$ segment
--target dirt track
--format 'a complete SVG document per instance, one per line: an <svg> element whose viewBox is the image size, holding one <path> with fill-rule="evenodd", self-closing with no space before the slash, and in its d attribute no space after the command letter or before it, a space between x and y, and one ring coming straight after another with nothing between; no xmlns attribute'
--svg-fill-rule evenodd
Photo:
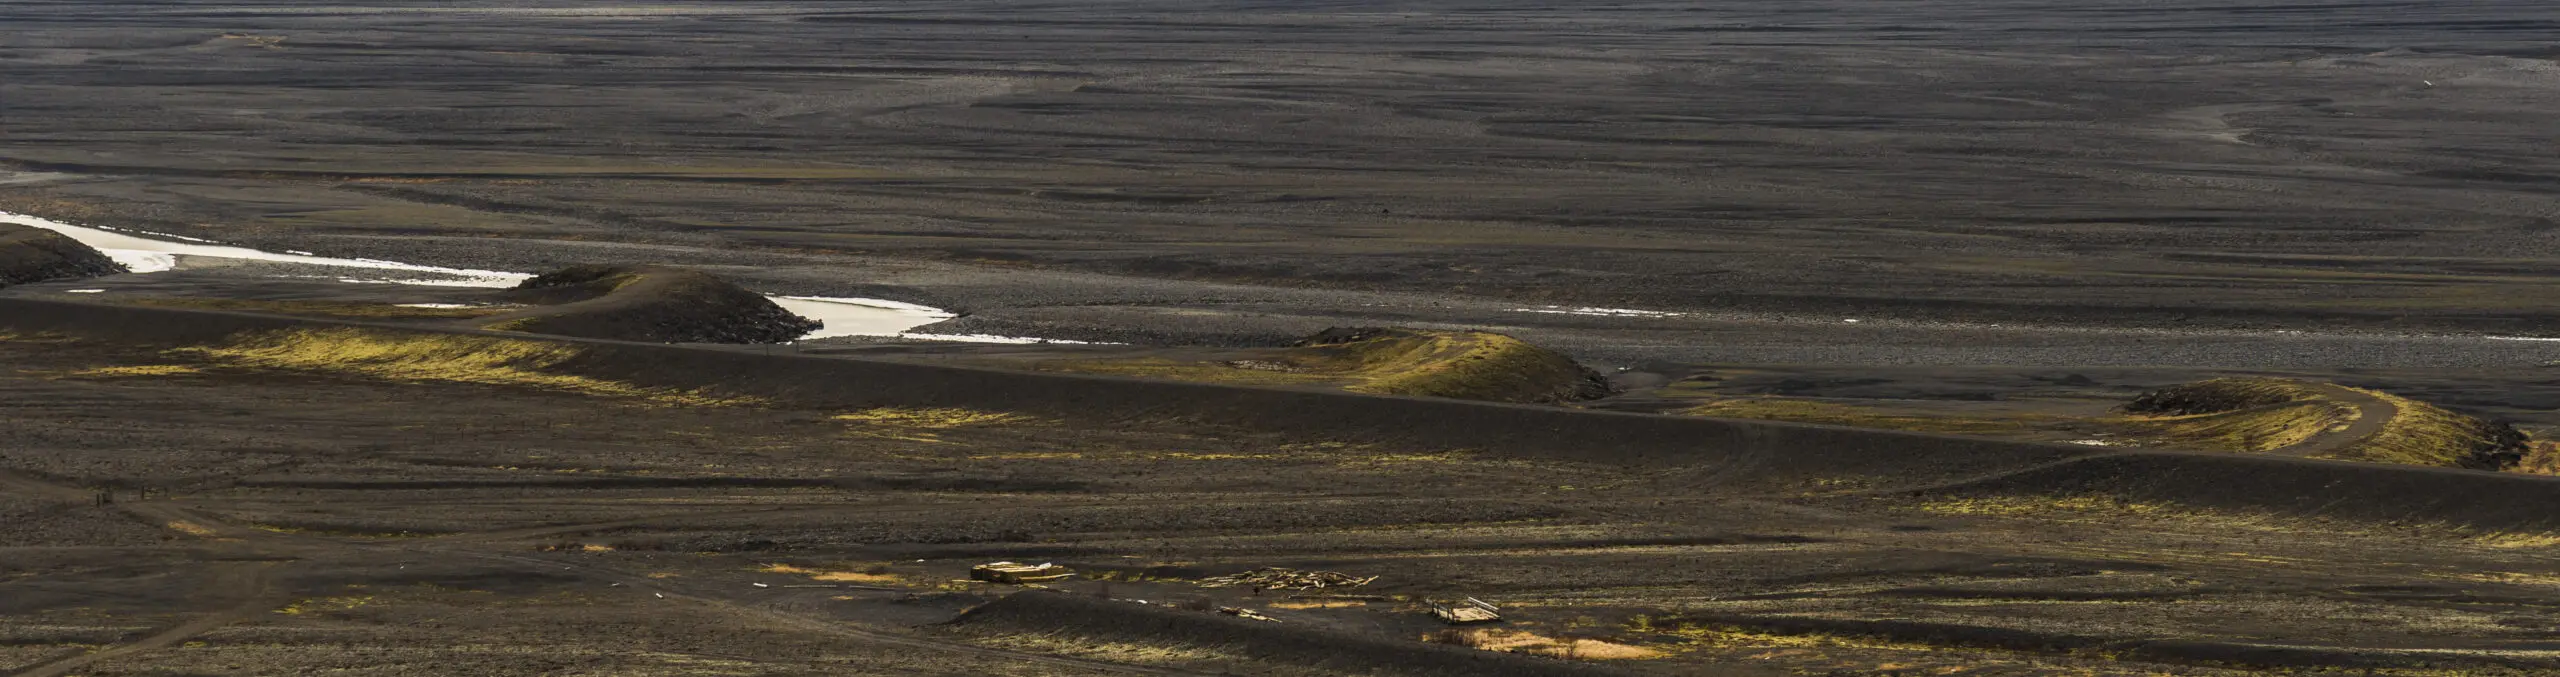
<svg viewBox="0 0 2560 677"><path fill-rule="evenodd" d="M2268 452L2272 454L2299 457L2315 457L2333 453L2376 435L2398 415L2398 408L2390 403L2364 393L2332 384L2315 384L2316 388L2329 398L2352 405L2357 411L2357 418L2349 424L2334 430L2323 431L2304 441Z"/></svg>

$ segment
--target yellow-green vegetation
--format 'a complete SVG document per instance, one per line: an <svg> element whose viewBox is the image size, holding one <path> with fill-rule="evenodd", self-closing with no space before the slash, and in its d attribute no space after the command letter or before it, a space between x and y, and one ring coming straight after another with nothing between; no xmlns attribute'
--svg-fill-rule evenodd
<svg viewBox="0 0 2560 677"><path fill-rule="evenodd" d="M320 318L369 320L392 319L455 319L479 317L508 312L508 307L430 308L384 303L316 300L266 300L178 297L148 297L141 298L112 299L115 303L140 306L233 311Z"/></svg>
<svg viewBox="0 0 2560 677"><path fill-rule="evenodd" d="M1226 383L1265 385L1324 384L1356 392L1510 402L1561 402L1606 395L1607 383L1565 355L1503 335L1476 331L1433 331L1371 328L1330 330L1294 347L1256 352L1248 359L1208 362L1180 362L1156 358L1117 360L1069 360L1044 363L1042 369Z"/></svg>
<svg viewBox="0 0 2560 677"><path fill-rule="evenodd" d="M936 433L964 428L993 426L1034 422L1040 420L1026 415L961 408L919 408L883 407L832 416L833 420L853 424L855 432L870 436L926 442L940 442Z"/></svg>
<svg viewBox="0 0 2560 677"><path fill-rule="evenodd" d="M2311 383L2273 378L2218 378L2144 393L2122 408L2126 416L2118 422L2130 433L2152 445L2228 452L2267 452L2301 444L2322 433L2344 428L2357 420L2360 411L2353 404L2338 400Z"/></svg>
<svg viewBox="0 0 2560 677"><path fill-rule="evenodd" d="M2516 550L2560 547L2560 533L2536 531L2524 532L2495 532L2471 537L2472 542L2483 547Z"/></svg>
<svg viewBox="0 0 2560 677"><path fill-rule="evenodd" d="M1573 660L1631 660L1661 658L1666 654L1653 649L1589 638L1560 639L1523 630L1504 628L1455 628L1427 633L1421 638L1427 642L1455 645L1484 650L1536 655Z"/></svg>
<svg viewBox="0 0 2560 677"><path fill-rule="evenodd" d="M2274 407L2216 414L2161 418L2127 417L2120 422L2133 435L2150 445L2212 451L2251 452L2274 451L2306 442L2316 435L2354 423L2359 414L2355 407L2341 402L2325 400L2313 400Z"/></svg>
<svg viewBox="0 0 2560 677"><path fill-rule="evenodd" d="M344 328L259 332L241 335L222 345L175 349L173 355L190 356L234 367L332 373L398 381L463 383L525 387L646 400L658 403L705 406L755 403L752 398L726 397L705 391L647 387L555 371L560 366L584 354L585 347L511 338Z"/></svg>
<svg viewBox="0 0 2560 677"><path fill-rule="evenodd" d="M133 365L97 367L60 374L62 378L107 378L160 377L189 375L201 373L201 368L187 365Z"/></svg>
<svg viewBox="0 0 2560 677"><path fill-rule="evenodd" d="M1678 622L1660 622L1640 615L1628 624L1629 629L1639 632L1653 632L1679 637L1705 648L1839 648L1918 652L1947 651L1947 647L1846 634L1810 632L1794 633L1778 633L1717 624Z"/></svg>
<svg viewBox="0 0 2560 677"><path fill-rule="evenodd" d="M2060 496L2000 496L1954 497L1935 499L1913 506L1917 510L1933 514L1977 516L2049 516L2066 513L2118 513L2145 516L2167 516L2178 514L2182 510L2164 504L2130 501L2102 495L2064 495Z"/></svg>
<svg viewBox="0 0 2560 677"><path fill-rule="evenodd" d="M1484 332L1386 332L1381 335L1343 343L1309 347L1304 350L1335 353L1336 358L1357 362L1351 374L1359 380L1350 390L1386 394L1503 401L1545 401L1573 399L1570 394L1587 388L1595 377L1568 357L1506 336Z"/></svg>
<svg viewBox="0 0 2560 677"><path fill-rule="evenodd" d="M904 578L890 571L885 564L873 564L856 567L847 566L840 569L810 568L784 564L764 564L755 569L760 572L806 576L813 580L825 582L845 582L883 585L904 583Z"/></svg>
<svg viewBox="0 0 2560 677"><path fill-rule="evenodd" d="M1062 655L1097 660L1146 665L1180 664L1193 662L1236 660L1240 657L1211 649L1187 644L1145 644L1111 641L1056 632L1033 634L1012 634L987 638L986 643L1005 648L1036 653Z"/></svg>
<svg viewBox="0 0 2560 677"><path fill-rule="evenodd" d="M2361 413L2355 399L2368 399L2366 409L2388 409L2388 419L2361 425L2371 430L2361 438L2299 450L2315 457L2359 461L2493 470L2515 468L2528 453L2525 436L2511 427L2455 413L2432 404L2379 391L2272 378L2224 378L2205 381L2147 393L2124 408L2138 426L2146 426L2159 439L2190 448L2251 452L2276 450L2301 445L2322 434L2344 430L2358 423ZM2142 417L2156 411L2170 416Z"/></svg>
<svg viewBox="0 0 2560 677"><path fill-rule="evenodd" d="M316 598L298 600L276 610L278 614L295 615L351 610L365 606L374 600L374 595L343 596Z"/></svg>
<svg viewBox="0 0 2560 677"><path fill-rule="evenodd" d="M2545 475L2560 475L2560 442L2537 440L2531 442L2529 447L2512 471L2521 473Z"/></svg>
<svg viewBox="0 0 2560 677"><path fill-rule="evenodd" d="M1956 434L1988 435L2023 432L2041 428L2058 420L2054 417L2025 415L2002 418L1972 417L1901 412L1820 400L1779 397L1747 397L1712 401L1680 411L1687 415L1781 421Z"/></svg>

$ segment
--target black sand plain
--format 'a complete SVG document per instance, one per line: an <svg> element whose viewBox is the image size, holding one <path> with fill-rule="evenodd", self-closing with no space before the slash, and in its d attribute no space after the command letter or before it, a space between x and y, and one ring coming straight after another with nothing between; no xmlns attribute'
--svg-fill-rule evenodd
<svg viewBox="0 0 2560 677"><path fill-rule="evenodd" d="M2560 344L2498 339L2556 335L2553 241L2560 225L2559 8L2526 1L1536 3L1480 2L5 3L0 18L0 210L328 255L534 272L579 263L693 265L770 293L891 298L963 312L940 330L1133 343L1129 348L975 348L832 340L763 359L980 364L1024 351L1201 350L1275 344L1334 325L1491 329L1563 350L1641 389L1709 371L1740 391L1972 403L2059 382L2092 399L2220 373L2278 373L2389 389L2538 426L2558 425ZM0 374L13 414L1 418L0 666L20 674L1074 674L1089 672L1293 674L2210 674L2338 670L2384 674L2541 674L2560 668L2559 592L2540 479L2273 460L2251 464L1877 434L1829 439L1793 458L1751 444L1798 433L1736 433L1670 456L1625 457L1612 434L1475 445L1245 409L1115 417L1037 412L1044 393L933 401L792 401L723 405L238 365L157 329L226 316L151 310L111 331L18 317ZM235 266L13 287L7 296L72 299L61 291L403 300L436 292L272 280ZM1427 644L1422 604L1469 595L1507 605L1519 631L1598 642L1569 660ZM1269 564L1383 576L1351 600L1199 588L1185 581ZM1058 561L1095 575L963 615L1008 590L950 582L989 559ZM1550 415L1446 404L1401 428ZM1278 625L1177 608L1092 603L1107 598L1260 609Z"/></svg>

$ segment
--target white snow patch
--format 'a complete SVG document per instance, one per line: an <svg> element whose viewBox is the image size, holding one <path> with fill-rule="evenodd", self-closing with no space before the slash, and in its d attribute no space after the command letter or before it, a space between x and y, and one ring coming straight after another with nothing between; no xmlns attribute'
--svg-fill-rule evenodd
<svg viewBox="0 0 2560 677"><path fill-rule="evenodd" d="M2486 336L2482 338L2490 340L2532 342L2560 342L2560 338L2542 337L2500 336Z"/></svg>
<svg viewBox="0 0 2560 677"><path fill-rule="evenodd" d="M804 336L802 340L849 336L898 336L910 329L950 319L957 315L939 309L915 304L873 299L793 296L773 296L768 298L778 305L795 314L822 322L823 328Z"/></svg>
<svg viewBox="0 0 2560 677"><path fill-rule="evenodd" d="M2072 444L2091 446L2117 446L2114 442L2096 439L2084 439L2080 440L2071 440L2066 443Z"/></svg>
<svg viewBox="0 0 2560 677"><path fill-rule="evenodd" d="M399 307L433 309L459 309L481 307L471 304L445 303L412 303L408 304L397 304Z"/></svg>
<svg viewBox="0 0 2560 677"><path fill-rule="evenodd" d="M1583 307L1569 308L1551 305L1537 308L1516 308L1511 311L1516 312L1594 316L1662 318L1685 316L1686 313L1647 310L1594 307Z"/></svg>
<svg viewBox="0 0 2560 677"><path fill-rule="evenodd" d="M984 334L947 334L901 333L898 338L917 340L1005 344L1101 345L1111 345L1082 341L1025 337L1012 337Z"/></svg>
<svg viewBox="0 0 2560 677"><path fill-rule="evenodd" d="M85 294L89 294L102 293L106 291L105 289L74 289L70 290L65 290L66 293Z"/></svg>

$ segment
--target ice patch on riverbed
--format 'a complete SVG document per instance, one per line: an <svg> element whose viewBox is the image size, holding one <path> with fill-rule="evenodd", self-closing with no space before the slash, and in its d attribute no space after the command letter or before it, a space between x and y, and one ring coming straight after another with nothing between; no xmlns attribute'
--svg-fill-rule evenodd
<svg viewBox="0 0 2560 677"><path fill-rule="evenodd" d="M26 215L0 212L0 221L58 232L101 252L137 274L175 270L181 257L247 260L422 274L430 277L371 278L302 276L348 283L511 288L534 276L524 273L429 266L381 260L321 257L302 252L274 253L174 235L150 234L185 241L181 242L141 237L137 231L79 226ZM923 305L876 299L800 296L766 296L769 300L796 314L822 322L823 328L804 336L802 340L850 336L900 337L921 340L997 343L1077 343L1029 338L971 335L909 334L908 330L954 318L954 313ZM462 307L454 304L409 304L413 307Z"/></svg>
<svg viewBox="0 0 2560 677"><path fill-rule="evenodd" d="M900 336L910 329L954 318L955 314L927 306L875 299L819 297L768 296L770 300L792 313L822 322L822 328L804 336L802 340L850 336Z"/></svg>
<svg viewBox="0 0 2560 677"><path fill-rule="evenodd" d="M1684 316L1686 313L1663 311L1593 307L1568 308L1561 306L1545 306L1537 308L1514 308L1513 312L1613 317L1667 318Z"/></svg>

